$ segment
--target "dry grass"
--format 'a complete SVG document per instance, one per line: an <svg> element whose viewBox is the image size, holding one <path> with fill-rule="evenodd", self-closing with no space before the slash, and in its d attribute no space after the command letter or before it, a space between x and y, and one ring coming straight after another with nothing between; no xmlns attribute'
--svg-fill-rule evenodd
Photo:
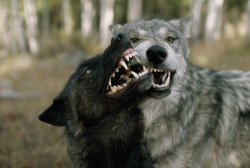
<svg viewBox="0 0 250 168"><path fill-rule="evenodd" d="M3 168L45 168L62 168L70 167L70 164L65 145L63 142L63 127L55 127L38 121L38 115L49 106L53 99L60 91L63 87L72 72L76 68L77 64L66 65L64 64L58 64L58 57L50 58L46 58L42 60L36 58L16 57L12 57L8 58L2 58L0 61L0 80L7 80L12 84L7 88L19 92L34 90L44 91L45 95L38 97L28 97L20 99L0 99L0 167ZM192 47L191 53L193 62L205 67L209 67L215 69L250 69L250 50L239 45L222 45L218 44L213 46L206 46L201 44Z"/></svg>

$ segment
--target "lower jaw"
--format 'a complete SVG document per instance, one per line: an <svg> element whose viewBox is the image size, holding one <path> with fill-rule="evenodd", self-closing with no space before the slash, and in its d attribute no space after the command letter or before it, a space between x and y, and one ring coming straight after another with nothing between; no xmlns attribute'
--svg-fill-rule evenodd
<svg viewBox="0 0 250 168"><path fill-rule="evenodd" d="M154 98L159 99L163 98L167 96L171 93L171 90L168 88L151 88L147 93L147 95Z"/></svg>

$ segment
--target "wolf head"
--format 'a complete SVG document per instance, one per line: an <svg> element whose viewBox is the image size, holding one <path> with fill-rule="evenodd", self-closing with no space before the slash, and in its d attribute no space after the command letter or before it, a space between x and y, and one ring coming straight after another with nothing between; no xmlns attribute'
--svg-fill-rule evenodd
<svg viewBox="0 0 250 168"><path fill-rule="evenodd" d="M65 87L59 96L55 98L51 106L39 116L39 120L58 126L64 126L71 120L75 120L89 123L97 121L108 113L114 113L123 108L127 108L134 104L137 98L138 98L152 86L152 76L145 67L138 63L137 52L134 51L128 38L123 33L119 33L111 40L111 44L103 53L81 63L74 73L73 73Z"/></svg>
<svg viewBox="0 0 250 168"><path fill-rule="evenodd" d="M148 92L150 96L157 98L161 98L166 96L170 94L172 89L170 88L178 87L179 80L182 79L186 70L189 59L189 49L188 44L186 39L190 37L189 32L191 24L192 16L190 15L184 18L167 22L163 20L155 19L150 21L140 20L128 23L124 25L119 25L110 26L110 30L113 35L119 32L125 33L130 39L132 43L135 50L139 53L139 58L143 65L147 67L149 71L153 73L153 85L149 92Z"/></svg>

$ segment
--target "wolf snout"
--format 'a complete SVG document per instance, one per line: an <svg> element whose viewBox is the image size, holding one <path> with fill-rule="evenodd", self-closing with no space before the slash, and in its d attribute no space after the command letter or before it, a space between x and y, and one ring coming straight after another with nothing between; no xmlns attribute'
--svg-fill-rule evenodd
<svg viewBox="0 0 250 168"><path fill-rule="evenodd" d="M166 49L163 47L159 45L154 45L150 47L149 47L147 51L146 52L146 53L148 60L156 66L156 65L160 64L164 61L168 54Z"/></svg>
<svg viewBox="0 0 250 168"><path fill-rule="evenodd" d="M117 44L123 42L121 43L126 43L130 42L130 41L126 35L122 33L118 33L111 39L111 43L113 44Z"/></svg>

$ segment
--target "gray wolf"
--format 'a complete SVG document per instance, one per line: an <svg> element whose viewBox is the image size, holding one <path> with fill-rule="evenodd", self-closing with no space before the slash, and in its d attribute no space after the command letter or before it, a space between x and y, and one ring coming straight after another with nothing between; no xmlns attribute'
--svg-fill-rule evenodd
<svg viewBox="0 0 250 168"><path fill-rule="evenodd" d="M39 120L58 126L65 126L65 131L68 147L68 151L74 167L77 168L138 168L152 168L151 159L149 153L145 147L143 137L144 130L143 115L136 105L144 96L143 95L152 85L152 75L144 67L135 61L139 61L136 57L137 53L133 50L130 41L125 35L120 33L113 38L110 46L103 53L81 63L77 69L72 75L60 95L56 97L52 105L39 116Z"/></svg>
<svg viewBox="0 0 250 168"><path fill-rule="evenodd" d="M188 16L183 18L169 21L154 19L149 21L139 20L122 25L115 25L110 27L111 33L123 32L130 38L134 48L139 54L139 58L141 62L153 75L153 83L151 88L147 93L148 97L137 105L144 114L145 136L145 140L156 168L250 168L250 71L231 70L217 71L208 69L204 69L195 65L190 62L190 52L187 39L190 37L190 27L193 16Z"/></svg>

